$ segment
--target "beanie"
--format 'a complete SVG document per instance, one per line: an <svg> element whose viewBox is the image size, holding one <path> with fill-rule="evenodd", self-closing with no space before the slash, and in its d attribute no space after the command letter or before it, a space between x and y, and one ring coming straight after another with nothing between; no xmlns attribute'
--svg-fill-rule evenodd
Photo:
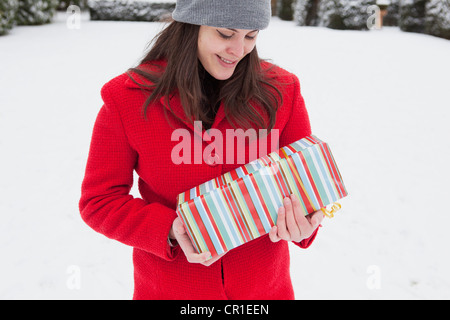
<svg viewBox="0 0 450 320"><path fill-rule="evenodd" d="M198 25L205 25L214 27L255 30L261 30L268 27L271 17L271 0L177 0L176 7L172 14L172 16L175 21Z"/></svg>

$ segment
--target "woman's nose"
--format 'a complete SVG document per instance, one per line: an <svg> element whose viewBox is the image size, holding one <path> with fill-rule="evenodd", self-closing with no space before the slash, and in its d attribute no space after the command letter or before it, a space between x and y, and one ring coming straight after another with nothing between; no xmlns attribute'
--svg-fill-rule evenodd
<svg viewBox="0 0 450 320"><path fill-rule="evenodd" d="M243 39L234 39L230 44L227 51L228 51L228 53L238 58L241 58L244 54L245 48Z"/></svg>

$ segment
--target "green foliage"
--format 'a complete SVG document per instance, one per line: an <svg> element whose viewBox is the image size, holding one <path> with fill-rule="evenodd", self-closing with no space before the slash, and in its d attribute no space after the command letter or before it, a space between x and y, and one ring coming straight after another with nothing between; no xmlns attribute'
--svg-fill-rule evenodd
<svg viewBox="0 0 450 320"><path fill-rule="evenodd" d="M398 26L399 24L399 19L400 1L402 0L390 0L390 4L387 8L387 14L383 19L383 26Z"/></svg>
<svg viewBox="0 0 450 320"><path fill-rule="evenodd" d="M278 15L280 19L289 21L293 20L294 11L293 8L293 0L280 0L279 5Z"/></svg>
<svg viewBox="0 0 450 320"><path fill-rule="evenodd" d="M0 35L4 35L5 34L14 27L15 23L15 17L18 7L18 0L1 0L0 3Z"/></svg>
<svg viewBox="0 0 450 320"><path fill-rule="evenodd" d="M402 0L400 3L400 16L399 25L401 30L411 32L416 32L421 33L425 32L425 7L427 0Z"/></svg>
<svg viewBox="0 0 450 320"><path fill-rule="evenodd" d="M94 1L89 1L88 3L91 20L103 20L126 21L160 21L166 19L171 16L171 12L175 9L175 0L172 2L156 1L152 2L144 1L137 1L117 0L113 1L109 0L98 0Z"/></svg>
<svg viewBox="0 0 450 320"><path fill-rule="evenodd" d="M368 7L375 4L377 0L321 0L320 2L318 15L319 17L319 25L334 29L349 30L367 30L367 21L370 15L367 11Z"/></svg>
<svg viewBox="0 0 450 320"><path fill-rule="evenodd" d="M60 1L56 0L19 0L19 8L16 17L16 21L18 25L39 25L47 23L50 23L52 18Z"/></svg>
<svg viewBox="0 0 450 320"><path fill-rule="evenodd" d="M87 0L59 0L58 10L65 10L71 5L75 5L77 6L82 10L87 8Z"/></svg>
<svg viewBox="0 0 450 320"><path fill-rule="evenodd" d="M444 38L450 40L450 0L431 0L426 3L425 26L425 32L432 35Z"/></svg>
<svg viewBox="0 0 450 320"><path fill-rule="evenodd" d="M318 26L318 11L320 0L296 0L294 4L294 19L299 26Z"/></svg>

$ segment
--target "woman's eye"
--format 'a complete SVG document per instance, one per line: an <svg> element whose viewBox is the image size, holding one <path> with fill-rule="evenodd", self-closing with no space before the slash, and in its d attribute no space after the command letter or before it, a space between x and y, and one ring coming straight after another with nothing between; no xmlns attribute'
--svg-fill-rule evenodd
<svg viewBox="0 0 450 320"><path fill-rule="evenodd" d="M223 39L227 39L228 40L232 38L234 34L230 35L227 35L223 33L218 30L217 31L219 34ZM244 37L248 40L254 40L256 37L256 35L251 35L253 36L247 35Z"/></svg>
<svg viewBox="0 0 450 320"><path fill-rule="evenodd" d="M227 39L233 38L232 37L232 35L229 36L222 33L223 32L218 31L218 32L222 38Z"/></svg>

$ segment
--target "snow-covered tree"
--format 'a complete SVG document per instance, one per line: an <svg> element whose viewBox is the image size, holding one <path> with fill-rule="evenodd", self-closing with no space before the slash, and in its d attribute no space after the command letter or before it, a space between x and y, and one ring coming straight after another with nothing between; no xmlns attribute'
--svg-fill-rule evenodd
<svg viewBox="0 0 450 320"><path fill-rule="evenodd" d="M82 10L86 8L87 8L87 0L59 0L58 10L66 10L70 5L74 5L78 6Z"/></svg>
<svg viewBox="0 0 450 320"><path fill-rule="evenodd" d="M297 0L294 5L294 21L296 21L297 25L302 26L315 26L318 22L318 18L317 13L319 5L320 0Z"/></svg>
<svg viewBox="0 0 450 320"><path fill-rule="evenodd" d="M308 11L308 5L310 1L306 0L297 0L294 6L294 21L300 26L306 26L306 19Z"/></svg>
<svg viewBox="0 0 450 320"><path fill-rule="evenodd" d="M294 15L293 6L293 0L279 0L279 4L278 13L279 18L283 20L289 20L287 21L293 20L293 13Z"/></svg>
<svg viewBox="0 0 450 320"><path fill-rule="evenodd" d="M398 26L399 20L399 12L400 0L390 0L390 4L387 8L387 14L383 19L383 25L386 26Z"/></svg>
<svg viewBox="0 0 450 320"><path fill-rule="evenodd" d="M400 0L400 10L399 25L401 30L411 32L418 32L420 33L425 32L425 7L427 0Z"/></svg>
<svg viewBox="0 0 450 320"><path fill-rule="evenodd" d="M321 0L319 6L318 14L319 18L319 26L322 26L334 29L345 29L345 26L343 22L342 12L342 3L338 0Z"/></svg>
<svg viewBox="0 0 450 320"><path fill-rule="evenodd" d="M370 5L376 4L376 0L321 0L320 2L318 15L319 19L319 25L335 29L367 30L367 21L370 15L367 10Z"/></svg>
<svg viewBox="0 0 450 320"><path fill-rule="evenodd" d="M11 29L12 29L15 24L15 16L17 11L18 5L18 0L2 0L0 3L0 35L4 35L5 34Z"/></svg>
<svg viewBox="0 0 450 320"><path fill-rule="evenodd" d="M425 24L426 33L440 37L450 39L450 0L429 0L426 5L426 9Z"/></svg>
<svg viewBox="0 0 450 320"><path fill-rule="evenodd" d="M19 6L16 18L18 25L39 25L52 22L51 20L55 13L58 5L58 0L19 0Z"/></svg>
<svg viewBox="0 0 450 320"><path fill-rule="evenodd" d="M91 20L141 21L159 21L168 16L170 16L175 7L176 0L170 1L172 0L88 0L88 4Z"/></svg>

